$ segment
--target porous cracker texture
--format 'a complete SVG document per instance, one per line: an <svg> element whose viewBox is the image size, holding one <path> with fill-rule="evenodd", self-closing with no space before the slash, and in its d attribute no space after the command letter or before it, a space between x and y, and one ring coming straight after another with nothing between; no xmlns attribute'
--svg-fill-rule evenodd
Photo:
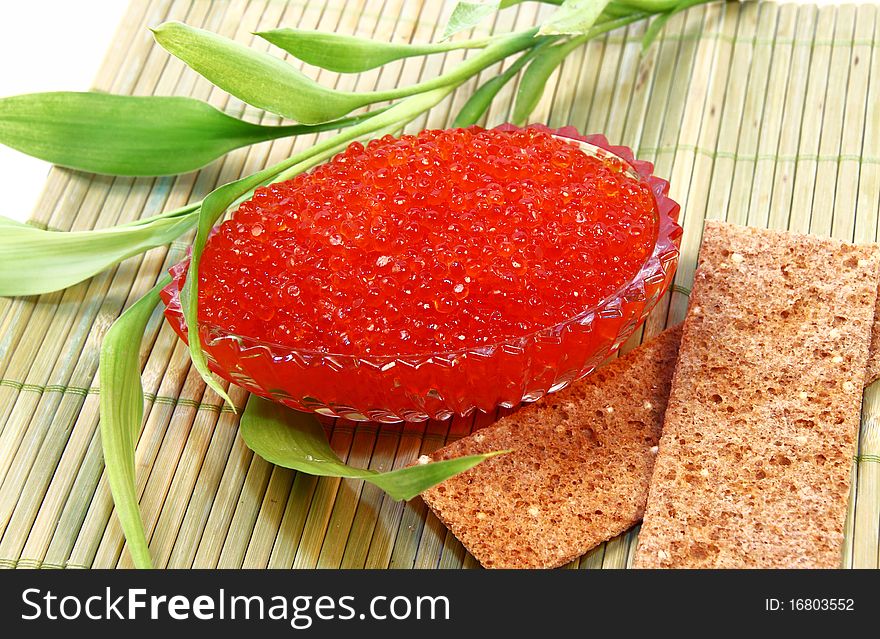
<svg viewBox="0 0 880 639"><path fill-rule="evenodd" d="M876 246L858 246L830 239L707 222L663 430L635 560L635 567L726 568L831 568L839 566L850 483L850 469L855 451L877 291L879 257Z"/></svg>
<svg viewBox="0 0 880 639"><path fill-rule="evenodd" d="M432 454L433 461L509 448L513 452L494 458L421 494L426 503L485 568L551 568L563 565L602 542L632 528L642 517L680 336L680 327L671 329L564 390L560 391Z"/></svg>
<svg viewBox="0 0 880 639"><path fill-rule="evenodd" d="M866 386L880 379L880 303L875 308L875 314L872 332L869 358L867 368L865 383Z"/></svg>

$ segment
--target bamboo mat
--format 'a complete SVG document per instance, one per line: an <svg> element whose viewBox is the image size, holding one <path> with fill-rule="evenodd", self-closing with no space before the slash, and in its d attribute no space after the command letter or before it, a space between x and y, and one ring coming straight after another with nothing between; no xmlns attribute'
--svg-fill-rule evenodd
<svg viewBox="0 0 880 639"><path fill-rule="evenodd" d="M876 6L817 7L750 3L698 7L672 19L651 51L640 56L641 23L592 42L570 56L552 78L533 120L606 134L612 142L629 145L672 181L672 196L683 205L683 253L674 288L645 323L644 337L684 318L704 218L807 231L862 242L876 241L880 192L880 29ZM237 420L190 368L186 350L156 312L148 328L143 363L146 419L136 454L142 512L155 564L164 567L261 567L475 568L476 562L418 499L403 505L361 482L313 477L274 467L251 454L237 435ZM34 298L0 299L0 567L127 567L131 564L102 471L98 424L97 366L101 338L119 313L152 286L163 271L183 255L185 241L135 258L69 290ZM131 4L95 82L96 89L118 93L196 96L236 115L271 124L279 121L219 92L153 44L147 27L175 18L265 48L250 32L280 26L322 29L402 41L436 39L453 4L415 0L137 0ZM98 228L157 213L202 197L216 185L252 172L316 141L313 136L258 145L232 154L195 174L159 179L106 178L52 168L32 222L57 230ZM384 426L337 421L332 428L332 446L350 464L380 469L399 467L496 418L481 414L448 422ZM880 523L880 384L866 391L843 561L845 567L877 567ZM424 59L414 58L354 77L318 72L320 82L343 89L385 88L437 75L467 54L452 52ZM632 531L594 549L569 568L621 568L630 564L638 531ZM483 30L507 31L531 26L549 8L526 2L489 20ZM409 129L448 125L477 83L472 80ZM489 126L507 120L515 85L504 89L487 116ZM232 387L231 398L242 407L247 394ZM640 331L623 349L633 348L643 337Z"/></svg>

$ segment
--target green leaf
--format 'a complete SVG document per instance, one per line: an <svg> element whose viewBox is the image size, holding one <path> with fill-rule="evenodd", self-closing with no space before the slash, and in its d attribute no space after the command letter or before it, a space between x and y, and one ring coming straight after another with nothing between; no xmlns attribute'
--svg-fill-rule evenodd
<svg viewBox="0 0 880 639"><path fill-rule="evenodd" d="M209 369L206 356L201 346L197 316L199 264L208 236L215 223L238 198L277 174L276 166L247 177L224 185L213 191L204 199L200 208L197 223L197 234L192 249L190 264L185 283L180 295L183 314L188 328L187 333L190 356L193 364L208 386L232 407L232 402L216 376Z"/></svg>
<svg viewBox="0 0 880 639"><path fill-rule="evenodd" d="M421 86L405 87L387 91L358 93L332 90L322 86L286 62L269 54L253 50L241 44L213 33L176 22L167 22L154 29L155 39L160 45L221 89L254 106L306 124L324 123L339 118L360 107L373 103L405 96L435 88L436 82L425 83Z"/></svg>
<svg viewBox="0 0 880 639"><path fill-rule="evenodd" d="M217 86L253 106L305 123L319 123L338 118L371 101L362 94L339 92L323 87L284 61L271 55L253 50L241 44L213 33L176 22L167 22L154 29L155 39L160 45Z"/></svg>
<svg viewBox="0 0 880 639"><path fill-rule="evenodd" d="M515 124L525 124L539 102L549 78L556 68L573 49L582 44L582 39L576 39L549 47L539 52L523 74L516 95L512 119Z"/></svg>
<svg viewBox="0 0 880 639"><path fill-rule="evenodd" d="M641 12L633 12L625 16L612 19L604 19L597 23L584 33L561 43L556 44L539 52L524 73L518 88L512 121L517 124L524 124L532 113L539 102L549 78L555 69L571 51L591 39L599 35L616 29L644 18L649 15Z"/></svg>
<svg viewBox="0 0 880 639"><path fill-rule="evenodd" d="M182 310L187 324L190 356L194 365L207 384L231 406L232 402L208 366L198 333L198 276L199 262L212 227L228 208L255 188L273 179L287 179L310 168L342 149L351 140L389 126L410 121L442 100L452 89L448 88L414 96L290 158L250 176L222 186L212 192L198 205L191 205L185 210L169 212L151 222L139 221L122 227L128 232L136 232L164 220L185 221L189 226L198 223L186 283L180 297ZM120 516L136 565L149 567L149 553L137 510L137 499L134 487L134 435L129 434L136 424L139 429L143 406L134 400L134 393L143 402L139 373L131 347L131 335L142 335L152 309L158 301L158 293L170 280L166 278L141 300L119 318L105 337L101 358L101 384L102 434L105 420L110 425L111 449L105 448L109 475L112 468L118 488L111 487L118 510L125 511ZM25 225L7 219L1 224L6 228L21 230ZM120 387L128 388L121 400L114 400ZM85 234L94 236L95 230Z"/></svg>
<svg viewBox="0 0 880 639"><path fill-rule="evenodd" d="M484 460L507 451L476 455L408 467L383 473L374 470L353 468L344 463L331 449L322 426L312 414L292 410L251 394L241 419L240 433L247 446L259 456L276 465L314 475L365 480L379 487L396 500L408 500L438 483L475 466Z"/></svg>
<svg viewBox="0 0 880 639"><path fill-rule="evenodd" d="M178 23L165 23L155 30L157 42L216 85L247 103L305 123L325 122L342 116L359 107L382 101L428 93L437 90L451 90L474 74L511 54L533 46L536 28L494 39L485 49L444 74L416 84L383 91L360 93L335 91L323 87L281 60L270 55L252 50L240 44L214 34Z"/></svg>
<svg viewBox="0 0 880 639"><path fill-rule="evenodd" d="M462 128L474 125L488 109L492 102L503 87L545 46L546 42L541 42L521 56L507 69L502 73L488 80L473 93L459 112L453 123L453 127Z"/></svg>
<svg viewBox="0 0 880 639"><path fill-rule="evenodd" d="M559 8L555 11L542 23L539 33L540 35L581 34L588 32L595 24L610 0L565 0Z"/></svg>
<svg viewBox="0 0 880 639"><path fill-rule="evenodd" d="M498 10L501 4L501 0L463 0L458 2L454 8L444 31L443 39L446 39L459 32L472 28L478 24L489 15Z"/></svg>
<svg viewBox="0 0 880 639"><path fill-rule="evenodd" d="M379 42L364 38L327 32L322 32L285 28L255 33L259 36L304 62L329 70L344 73L357 73L378 67L395 60L459 49L482 48L488 44L489 38L473 40L424 44L400 44Z"/></svg>
<svg viewBox="0 0 880 639"><path fill-rule="evenodd" d="M140 176L170 175L196 170L236 148L268 140L346 126L359 120L353 119L313 127L301 125L287 126L263 126L236 119L199 100L183 97L139 97L92 93L54 92L22 95L0 99L0 143L52 163L80 170L113 175Z"/></svg>
<svg viewBox="0 0 880 639"><path fill-rule="evenodd" d="M63 289L82 281L132 256L154 247L169 243L194 226L197 222L196 205L184 209L133 223L92 231L61 232L44 230L0 217L0 256L0 296L34 295Z"/></svg>
<svg viewBox="0 0 880 639"><path fill-rule="evenodd" d="M132 348L133 344L140 345L148 322L160 299L158 292L171 281L167 275L158 284L120 316L107 332L103 340L100 356L100 431L105 463L105 471L120 523L136 568L152 568L149 552L149 548L140 514L136 485L135 456L136 443L143 421L143 390L141 385L139 348Z"/></svg>

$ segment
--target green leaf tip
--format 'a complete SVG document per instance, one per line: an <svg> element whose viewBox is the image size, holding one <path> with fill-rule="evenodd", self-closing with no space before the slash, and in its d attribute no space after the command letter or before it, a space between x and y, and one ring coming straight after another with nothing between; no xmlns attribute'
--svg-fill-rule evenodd
<svg viewBox="0 0 880 639"><path fill-rule="evenodd" d="M171 281L167 274L149 291L124 312L107 331L102 344L99 362L100 394L100 432L105 465L105 472L115 506L117 516L126 539L133 563L138 568L152 568L149 546L139 508L135 460L136 445L143 421L144 401L140 375L140 346L149 321L160 300L159 294L162 288ZM134 342L138 348L131 348Z"/></svg>
<svg viewBox="0 0 880 639"><path fill-rule="evenodd" d="M0 142L27 154L61 166L100 174L134 176L154 176L180 174L199 169L234 149L264 141L316 131L316 127L307 125L267 126L237 119L200 100L178 96L130 96L91 92L48 92L19 95L0 99ZM345 120L336 120L343 127Z"/></svg>
<svg viewBox="0 0 880 639"><path fill-rule="evenodd" d="M50 231L24 224L13 224L0 216L0 224L4 231L0 236L0 295L7 296L35 295L63 289L83 281L132 256L173 241L196 225L197 217L191 206L133 223L91 231ZM22 277L22 273L28 273L28 277Z"/></svg>
<svg viewBox="0 0 880 639"><path fill-rule="evenodd" d="M393 61L416 56L423 56L458 49L482 48L488 45L490 38L466 40L461 41L419 44L415 43L393 43L377 41L365 38L331 32L327 32L283 28L258 32L254 34L260 37L306 63L329 70L341 73L357 73L380 67Z"/></svg>
<svg viewBox="0 0 880 639"><path fill-rule="evenodd" d="M323 428L313 414L293 410L251 394L241 418L240 433L247 446L270 463L313 475L363 480L378 486L396 500L410 499L427 489L488 459L509 451L497 451L480 455L474 455L424 464L418 464L382 473L371 469L360 469L345 464L330 446Z"/></svg>
<svg viewBox="0 0 880 639"><path fill-rule="evenodd" d="M460 32L474 27L492 13L498 10L502 0L461 0L455 6L443 33L442 39L445 40Z"/></svg>

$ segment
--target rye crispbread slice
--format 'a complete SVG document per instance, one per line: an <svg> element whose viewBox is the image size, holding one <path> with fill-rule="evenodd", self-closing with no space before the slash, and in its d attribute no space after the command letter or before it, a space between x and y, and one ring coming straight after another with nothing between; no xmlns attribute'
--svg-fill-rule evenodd
<svg viewBox="0 0 880 639"><path fill-rule="evenodd" d="M764 567L838 567L844 525L877 292L878 260L877 246L857 246L823 238L707 222L679 356L635 561L635 567Z"/></svg>
<svg viewBox="0 0 880 639"><path fill-rule="evenodd" d="M572 386L449 445L430 456L432 461L510 448L513 452L494 458L421 494L426 503L485 568L550 568L563 565L598 544L633 527L642 517L680 336L680 328L676 326Z"/></svg>
<svg viewBox="0 0 880 639"><path fill-rule="evenodd" d="M875 309L875 314L872 332L870 349L865 382L866 386L880 379L880 297L878 297L878 303Z"/></svg>

